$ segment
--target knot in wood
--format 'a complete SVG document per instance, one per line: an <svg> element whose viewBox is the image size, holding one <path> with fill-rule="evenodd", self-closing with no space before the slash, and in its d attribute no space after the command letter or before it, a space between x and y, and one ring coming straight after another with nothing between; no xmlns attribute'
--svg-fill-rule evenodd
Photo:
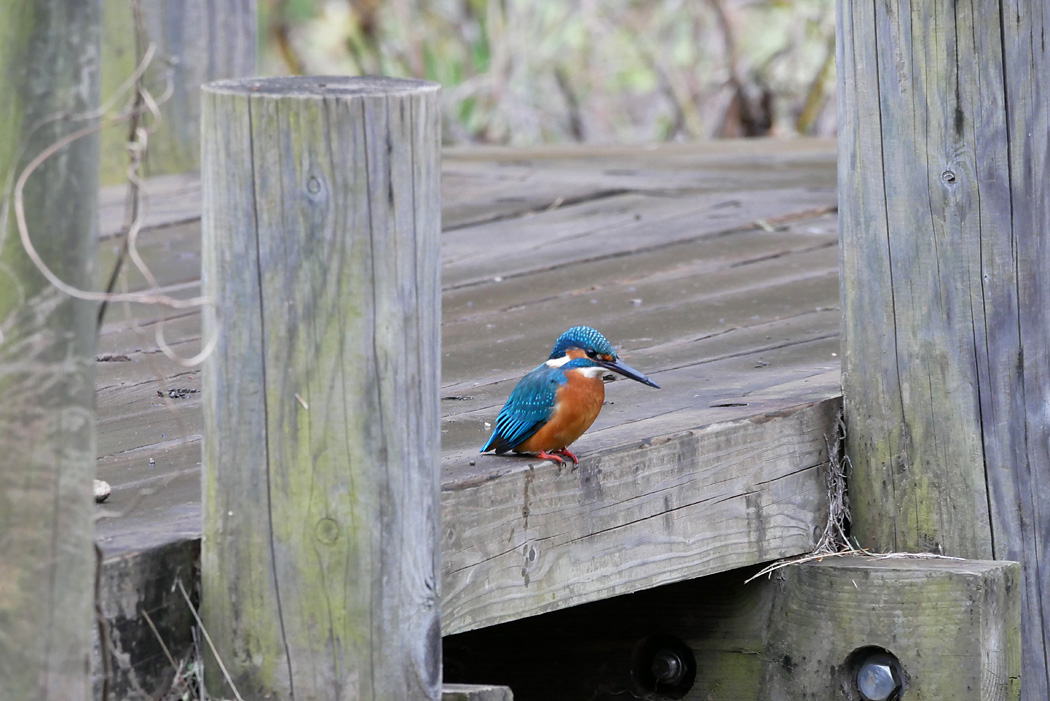
<svg viewBox="0 0 1050 701"><path fill-rule="evenodd" d="M315 538L322 543L327 545L331 545L337 542L339 537L339 527L337 522L333 518L326 517L319 520L315 526Z"/></svg>

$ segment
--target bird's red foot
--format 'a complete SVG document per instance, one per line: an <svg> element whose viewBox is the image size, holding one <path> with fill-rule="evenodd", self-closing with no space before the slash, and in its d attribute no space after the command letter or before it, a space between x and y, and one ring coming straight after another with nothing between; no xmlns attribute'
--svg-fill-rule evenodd
<svg viewBox="0 0 1050 701"><path fill-rule="evenodd" d="M567 448L563 448L555 451L553 453L570 458L573 462L574 467L578 467L579 463L578 457L574 453L570 452Z"/></svg>
<svg viewBox="0 0 1050 701"><path fill-rule="evenodd" d="M550 460L562 465L564 464L564 460L559 453L561 451L555 451L554 453L550 453L546 451L541 451L536 454L541 459Z"/></svg>

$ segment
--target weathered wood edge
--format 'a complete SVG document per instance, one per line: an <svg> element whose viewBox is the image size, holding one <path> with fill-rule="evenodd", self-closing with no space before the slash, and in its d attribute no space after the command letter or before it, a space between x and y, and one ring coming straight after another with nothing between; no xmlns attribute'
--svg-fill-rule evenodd
<svg viewBox="0 0 1050 701"><path fill-rule="evenodd" d="M509 687L493 685L453 684L444 684L442 688L441 701L513 701L513 693Z"/></svg>

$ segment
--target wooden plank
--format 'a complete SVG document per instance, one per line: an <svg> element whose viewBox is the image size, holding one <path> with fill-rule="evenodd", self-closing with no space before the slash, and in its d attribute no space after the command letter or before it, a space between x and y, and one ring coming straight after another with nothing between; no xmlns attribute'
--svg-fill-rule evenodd
<svg viewBox="0 0 1050 701"><path fill-rule="evenodd" d="M833 193L835 186L835 141L830 139L751 139L632 147L610 145L512 148L492 146L443 149L442 216L446 231L509 218L519 218L631 192L672 197L704 194L805 187ZM200 183L196 172L149 177L144 183L144 224L146 229L187 222L200 217ZM125 185L117 184L103 188L100 203L101 235L112 236L121 231L124 215Z"/></svg>
<svg viewBox="0 0 1050 701"><path fill-rule="evenodd" d="M445 651L448 679L481 678L512 687L519 701L644 698L655 690L643 685L650 660L642 653L659 645L672 649L676 642L685 646L684 658L695 660L695 680L679 698L696 701L711 699L734 701L860 698L854 681L863 650L878 647L894 653L902 664L907 684L903 698L975 698L1005 700L1019 698L1020 644L1020 610L1012 589L1021 583L1017 563L977 561L830 558L778 571L772 578L742 584L754 570L735 570L446 638Z"/></svg>
<svg viewBox="0 0 1050 701"><path fill-rule="evenodd" d="M442 688L442 701L513 701L513 694L508 687L489 685L445 684Z"/></svg>
<svg viewBox="0 0 1050 701"><path fill-rule="evenodd" d="M0 173L4 173L3 215L0 227L0 447L3 451L3 483L0 492L0 684L3 696L18 699L85 699L90 692L89 672L94 560L91 493L95 447L94 376L94 304L68 296L55 281L84 291L94 288L96 195L98 188L98 137L91 134L57 149L58 155L34 165L34 159L93 122L83 118L98 109L100 21L98 3L43 0L0 3ZM16 225L21 203L27 240L48 272L47 279L30 258Z"/></svg>
<svg viewBox="0 0 1050 701"><path fill-rule="evenodd" d="M705 356L707 342L729 341L739 350L749 348L738 332L745 328L792 318L814 322L814 327L837 335L837 323L826 324L827 310L838 301L833 248L822 248L737 269L710 270L704 261L697 265L680 263L682 250L662 256L673 274L658 269L653 275L640 263L631 277L598 285L583 285L560 294L556 286L523 281L508 292L485 289L476 295L478 314L448 321L444 328L447 349L445 393L474 394L472 387L521 377L549 352L550 341L572 324L588 322L602 330L650 372ZM532 287L531 293L522 290L521 303L509 308L485 309L488 300L512 297L523 287ZM578 280L596 281L590 266L580 266L562 282L578 285ZM754 338L756 347L766 345L763 338ZM654 318L664 319L663 325L651 323Z"/></svg>
<svg viewBox="0 0 1050 701"><path fill-rule="evenodd" d="M635 146L605 145L599 147L576 145L553 145L524 148L491 147L456 147L445 149L443 193L443 220L447 228L456 229L466 225L511 218L629 192L696 195L700 194L808 186L834 189L835 143L829 139L805 139L793 140L753 139Z"/></svg>
<svg viewBox="0 0 1050 701"><path fill-rule="evenodd" d="M140 200L141 226L144 231L156 228L192 222L199 222L201 213L200 175L194 172L171 175L160 175L144 179L140 187ZM111 237L122 233L125 223L125 207L126 185L118 184L102 187L99 200L99 234L103 237ZM194 253L194 248L180 247L178 252L184 255ZM199 239L199 225L194 228Z"/></svg>
<svg viewBox="0 0 1050 701"><path fill-rule="evenodd" d="M586 457L576 471L518 461L484 477L460 476L443 484L443 509L457 517L443 526L444 632L450 634L808 550L823 519L823 464L838 402L829 401L702 429L697 411L661 415L659 420Z"/></svg>
<svg viewBox="0 0 1050 701"><path fill-rule="evenodd" d="M203 367L202 396L204 414L202 582L203 620L242 695L337 699L437 699L440 695L439 508L440 238L438 85L416 81L327 77L222 81L205 88L204 128L203 287L226 321L219 345ZM210 309L204 313L204 336L218 330L221 320ZM213 693L230 693L215 670L207 674Z"/></svg>
<svg viewBox="0 0 1050 701"><path fill-rule="evenodd" d="M555 210L541 217L495 222L486 227L489 236L481 247L474 231L455 231L445 234L443 244L443 268L446 288L479 284L496 278L507 279L542 270L573 266L585 261L641 253L679 242L758 226L759 221L791 211L814 214L834 208L834 191L797 188L778 191L734 192L730 198L723 193L669 198L633 194L586 202L570 209Z"/></svg>
<svg viewBox="0 0 1050 701"><path fill-rule="evenodd" d="M840 4L841 127L840 160L844 310L844 386L849 453L855 467L851 488L854 532L866 545L885 550L927 550L963 556L1021 560L1024 564L1025 698L1042 699L1050 695L1050 617L1044 587L1050 572L1050 450L1044 398L1050 394L1050 313L1045 302L1050 296L1050 200L1041 184L1047 177L1047 103L1050 57L1040 40L1048 19L1042 3L1020 2L1009 5L893 2L871 6Z"/></svg>

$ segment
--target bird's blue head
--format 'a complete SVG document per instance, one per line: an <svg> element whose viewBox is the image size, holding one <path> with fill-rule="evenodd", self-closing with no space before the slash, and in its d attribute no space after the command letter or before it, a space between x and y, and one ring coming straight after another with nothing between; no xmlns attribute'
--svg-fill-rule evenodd
<svg viewBox="0 0 1050 701"><path fill-rule="evenodd" d="M577 349L589 356L604 356L610 360L616 360L617 356L612 346L600 332L588 326L575 326L562 333L555 343L551 353L548 359L556 359L564 357L570 349Z"/></svg>
<svg viewBox="0 0 1050 701"><path fill-rule="evenodd" d="M658 384L620 360L612 346L604 336L595 329L585 326L576 326L566 331L557 339L547 362L550 366L571 368L591 366L602 367L647 385L658 388Z"/></svg>

